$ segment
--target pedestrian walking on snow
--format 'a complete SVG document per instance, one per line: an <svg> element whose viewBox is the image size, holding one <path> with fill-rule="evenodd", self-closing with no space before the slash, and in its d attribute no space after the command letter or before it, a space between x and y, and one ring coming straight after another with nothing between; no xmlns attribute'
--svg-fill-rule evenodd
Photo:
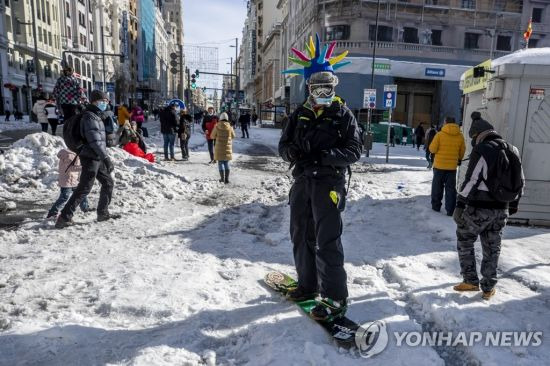
<svg viewBox="0 0 550 366"><path fill-rule="evenodd" d="M45 109L47 117L48 122L51 128L51 134L55 136L56 135L57 127L59 123L59 115L57 107L54 100L49 100L45 106Z"/></svg>
<svg viewBox="0 0 550 366"><path fill-rule="evenodd" d="M37 117L37 122L41 124L42 132L48 132L48 120L47 113L45 108L47 104L46 98L45 97L43 93L40 93L40 94L37 99L37 100L33 106L32 111Z"/></svg>
<svg viewBox="0 0 550 366"><path fill-rule="evenodd" d="M208 107L208 113L203 119L202 125L202 129L205 135L207 141L208 149L210 157L210 163L215 163L214 151L214 147L215 141L211 136L212 131L218 122L219 121L218 117L214 113L214 107Z"/></svg>
<svg viewBox="0 0 550 366"><path fill-rule="evenodd" d="M248 131L251 121L251 116L250 114L247 110L245 113L240 115L239 119L239 123L241 128L242 134L242 138L249 138L249 131Z"/></svg>
<svg viewBox="0 0 550 366"><path fill-rule="evenodd" d="M62 149L58 152L57 156L59 160L58 167L58 184L60 188L60 195L48 212L47 218L57 216L58 212L62 209L77 186L79 182L82 168L78 156L73 152L67 149ZM89 208L87 197L84 197L80 204L79 203L80 208L84 213L94 209Z"/></svg>
<svg viewBox="0 0 550 366"><path fill-rule="evenodd" d="M341 239L343 228L341 213L344 209L346 200L345 175L349 165L361 159L362 145L356 120L352 112L335 93L335 88L338 83L338 79L329 63L320 52L320 41L317 35L315 52L317 59L311 60L311 66L305 66L304 73L309 94L307 100L295 110L282 134L279 144L279 152L282 158L294 167L293 174L294 182L289 193L290 213L290 233L293 244L293 251L298 280L298 287L288 292L287 296L290 300L297 301L313 299L320 293L321 301L311 310L310 315L316 320L327 321L332 318L344 315L347 309L347 276L344 267L344 254Z"/></svg>
<svg viewBox="0 0 550 366"><path fill-rule="evenodd" d="M182 110L180 114L178 132L178 134L182 156L182 160L186 161L189 160L189 141L191 136L193 119L191 115L188 114L186 110Z"/></svg>
<svg viewBox="0 0 550 366"><path fill-rule="evenodd" d="M463 136L458 125L453 117L446 117L441 131L436 134L429 147L430 152L435 155L433 167L433 175L431 197L432 210L439 212L442 204L443 195L445 195L445 209L448 216L452 216L456 205L456 175L457 167L463 159L465 151L465 144Z"/></svg>
<svg viewBox="0 0 550 366"><path fill-rule="evenodd" d="M160 117L161 131L163 136L164 144L164 153L165 161L172 160L170 161L175 161L175 155L174 148L178 127L178 117L175 104L171 104L162 110Z"/></svg>
<svg viewBox="0 0 550 366"><path fill-rule="evenodd" d="M435 136L437 132L436 128L433 124L426 132L424 140L425 142L424 147L426 159L428 163L427 169L432 169L433 164L435 156L435 155L431 153L429 147Z"/></svg>
<svg viewBox="0 0 550 366"><path fill-rule="evenodd" d="M121 218L120 214L110 214L109 207L112 197L114 183L111 174L114 170L114 166L107 153L106 140L106 135L101 113L107 109L108 99L106 94L98 90L94 90L91 94L91 102L83 113L80 120L79 126L80 137L83 144L80 149L79 156L82 168L79 182L58 218L55 227L58 228L64 228L73 224L72 218L77 207L88 195L92 189L96 178L101 185L100 194L97 209L97 221L101 222L106 220Z"/></svg>
<svg viewBox="0 0 550 366"><path fill-rule="evenodd" d="M416 140L415 142L416 142L417 151L419 151L420 147L420 146L422 143L425 135L425 131L421 122L421 124L418 125L414 131L413 140L413 141ZM413 143L413 148L414 146L414 141Z"/></svg>
<svg viewBox="0 0 550 366"><path fill-rule="evenodd" d="M229 121L229 117L226 113L222 113L219 118L220 120L211 132L210 137L215 140L214 158L218 163L218 167L220 175L220 182L229 183L230 168L229 161L232 160L232 141L236 136L234 130Z"/></svg>
<svg viewBox="0 0 550 366"><path fill-rule="evenodd" d="M497 268L501 248L502 232L509 216L517 212L524 185L524 177L518 150L507 142L496 132L491 124L482 118L479 112L473 112L471 116L472 122L469 132L473 148L469 158L467 171L458 195L457 204L453 217L457 225L457 248L463 282L453 287L457 291L478 291L481 285L482 298L488 301L495 293L495 286L497 282ZM481 282L478 277L474 245L479 236L482 245Z"/></svg>

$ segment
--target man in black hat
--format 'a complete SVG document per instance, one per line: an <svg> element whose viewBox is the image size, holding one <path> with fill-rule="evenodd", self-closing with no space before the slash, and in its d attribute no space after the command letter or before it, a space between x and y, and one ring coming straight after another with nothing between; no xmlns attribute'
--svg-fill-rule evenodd
<svg viewBox="0 0 550 366"><path fill-rule="evenodd" d="M61 229L73 224L72 218L76 209L80 203L91 191L96 178L100 182L101 186L100 195L97 208L97 221L104 221L120 218L120 214L111 214L108 209L112 196L114 184L111 174L115 168L107 153L105 128L102 117L102 112L106 110L108 103L108 96L101 91L95 89L91 94L91 103L86 108L80 121L80 131L81 135L84 139L84 144L79 156L81 162L82 170L79 183L66 204L56 222L55 227Z"/></svg>
<svg viewBox="0 0 550 366"><path fill-rule="evenodd" d="M483 299L488 300L495 294L495 286L497 282L497 268L501 245L502 230L506 224L508 216L517 212L523 185L523 175L517 149L503 140L490 123L482 118L478 111L471 114L472 124L469 133L473 148L470 157L466 175L458 193L456 207L453 214L453 218L457 224L457 247L463 282L453 287L457 291L478 291L481 284ZM513 174L509 170L508 175L502 174L503 168L500 163L503 154L507 154L507 158L511 165L515 161L518 183L515 187L520 187L515 199L511 200L504 199L493 189L503 183L494 180L500 180L504 181ZM481 272L482 278L480 282L477 274L474 244L479 236L481 242L483 257L481 264ZM504 151L509 148L509 152Z"/></svg>

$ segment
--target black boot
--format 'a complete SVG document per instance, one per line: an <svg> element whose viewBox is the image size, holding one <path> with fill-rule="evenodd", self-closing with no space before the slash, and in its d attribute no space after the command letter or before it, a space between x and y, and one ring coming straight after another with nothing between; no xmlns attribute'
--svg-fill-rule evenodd
<svg viewBox="0 0 550 366"><path fill-rule="evenodd" d="M229 178L230 170L226 170L225 173L225 184L229 183Z"/></svg>
<svg viewBox="0 0 550 366"><path fill-rule="evenodd" d="M224 171L220 170L219 172L220 174L220 178L219 182L222 182L222 184L225 180L226 179L224 175Z"/></svg>

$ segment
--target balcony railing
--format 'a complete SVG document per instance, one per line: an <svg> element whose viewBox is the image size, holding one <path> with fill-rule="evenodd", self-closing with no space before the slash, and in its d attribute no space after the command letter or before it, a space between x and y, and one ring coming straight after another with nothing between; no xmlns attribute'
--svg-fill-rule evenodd
<svg viewBox="0 0 550 366"><path fill-rule="evenodd" d="M443 55L454 56L468 55L475 56L485 56L488 58L490 55L490 50L484 49L468 49L453 47L406 43L377 41L377 49L382 50L393 50L404 51L408 54L412 53L416 53L420 55L431 52ZM375 41L336 41L336 47L352 51L361 49L373 49ZM507 55L513 51L493 51L493 57L495 58Z"/></svg>

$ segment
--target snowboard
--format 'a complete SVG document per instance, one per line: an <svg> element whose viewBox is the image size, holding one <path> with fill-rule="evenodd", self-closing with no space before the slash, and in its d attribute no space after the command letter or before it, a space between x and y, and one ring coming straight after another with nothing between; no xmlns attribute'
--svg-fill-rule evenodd
<svg viewBox="0 0 550 366"><path fill-rule="evenodd" d="M296 302L295 303L301 310L313 320L324 328L337 343L340 346L346 348L351 348L356 346L355 341L355 334L359 326L359 325L345 316L336 318L332 321L324 322L313 319L310 315L311 310L319 303L316 299ZM298 283L291 277L283 273L277 271L273 271L266 274L264 281L266 285L278 293L284 295L289 291L297 287Z"/></svg>

